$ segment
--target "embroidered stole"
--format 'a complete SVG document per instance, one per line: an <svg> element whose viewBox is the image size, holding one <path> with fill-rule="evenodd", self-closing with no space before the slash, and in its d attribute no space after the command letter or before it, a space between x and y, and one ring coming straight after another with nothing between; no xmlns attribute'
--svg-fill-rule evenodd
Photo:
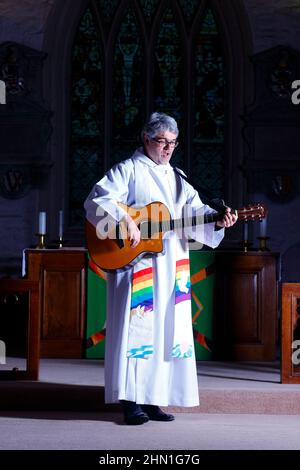
<svg viewBox="0 0 300 470"><path fill-rule="evenodd" d="M146 359L155 354L153 338L153 324L156 311L160 306L155 305L155 286L153 286L153 264L152 257L148 258L144 257L134 266L132 278L130 321L129 323L127 357L132 358L142 358ZM174 289L170 294L174 299L174 320L173 343L172 349L170 352L170 357L179 358L184 358L192 356L194 349L193 334L191 320L191 293L190 270L188 254L179 241L176 245L176 275L174 281ZM135 207L141 207L147 204L151 201L151 185L145 185L145 168L144 164L133 157L133 161L135 176Z"/></svg>
<svg viewBox="0 0 300 470"><path fill-rule="evenodd" d="M132 283L131 306L128 339L128 347L127 356L131 358L142 358L146 359L155 353L153 342L153 325L156 307L154 300L153 271L152 258L144 258L135 266L132 278ZM192 356L193 352L193 337L191 323L191 288L189 259L181 259L176 261L176 278L174 284L174 291L172 294L174 297L174 322L173 345L170 357L183 358Z"/></svg>
<svg viewBox="0 0 300 470"><path fill-rule="evenodd" d="M132 280L131 303L130 318L128 340L128 348L127 357L146 358L153 354L153 275L152 258L144 258L135 265Z"/></svg>

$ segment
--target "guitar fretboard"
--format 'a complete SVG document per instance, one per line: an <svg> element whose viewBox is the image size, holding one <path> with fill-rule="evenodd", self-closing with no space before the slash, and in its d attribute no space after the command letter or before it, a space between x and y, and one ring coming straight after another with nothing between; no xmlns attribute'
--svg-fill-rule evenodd
<svg viewBox="0 0 300 470"><path fill-rule="evenodd" d="M152 235L156 233L165 233L169 231L178 230L182 229L185 227L193 227L202 225L208 223L212 223L222 219L224 214L222 213L210 213L212 214L207 214L189 217L185 218L171 219L167 221L154 222L152 221L148 222L143 222L142 231L142 238L151 238Z"/></svg>

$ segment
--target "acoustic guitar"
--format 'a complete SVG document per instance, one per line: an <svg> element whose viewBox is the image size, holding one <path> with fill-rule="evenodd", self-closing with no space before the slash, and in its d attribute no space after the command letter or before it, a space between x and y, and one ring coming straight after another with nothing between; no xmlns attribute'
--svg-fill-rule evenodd
<svg viewBox="0 0 300 470"><path fill-rule="evenodd" d="M222 220L224 213L217 213L207 214L185 218L172 219L168 209L162 202L153 202L139 209L133 208L120 203L118 205L128 213L137 225L141 232L141 241L136 247L132 248L127 236L126 222L120 222L104 237L100 234L96 227L86 220L86 232L87 246L91 257L94 263L104 271L119 270L127 269L137 263L141 257L147 254L161 253L163 250L163 237L165 233L174 230L184 229L184 227L193 227L204 224ZM240 220L244 221L255 220L262 220L266 215L266 209L264 205L260 204L256 204L236 210L235 212Z"/></svg>

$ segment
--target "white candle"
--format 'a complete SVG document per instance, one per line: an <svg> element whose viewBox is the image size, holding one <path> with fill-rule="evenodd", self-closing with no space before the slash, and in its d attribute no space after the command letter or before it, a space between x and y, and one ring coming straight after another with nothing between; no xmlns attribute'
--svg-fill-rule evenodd
<svg viewBox="0 0 300 470"><path fill-rule="evenodd" d="M248 222L246 221L244 222L243 231L243 237L244 241L248 241Z"/></svg>
<svg viewBox="0 0 300 470"><path fill-rule="evenodd" d="M267 220L268 219L265 218L261 219L260 224L260 237L266 237L267 235Z"/></svg>
<svg viewBox="0 0 300 470"><path fill-rule="evenodd" d="M63 236L63 210L60 210L59 213L59 238L62 238Z"/></svg>
<svg viewBox="0 0 300 470"><path fill-rule="evenodd" d="M46 212L39 212L39 234L41 234L45 235L46 233Z"/></svg>

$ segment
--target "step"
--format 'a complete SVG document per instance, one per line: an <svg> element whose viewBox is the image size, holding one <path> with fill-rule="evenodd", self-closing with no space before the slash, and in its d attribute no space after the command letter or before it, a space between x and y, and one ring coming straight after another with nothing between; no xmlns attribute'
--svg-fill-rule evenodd
<svg viewBox="0 0 300 470"><path fill-rule="evenodd" d="M198 373L200 406L191 408L169 407L169 411L173 412L239 414L276 414L281 415L300 414L300 385L280 384L280 372L278 363L236 363L214 362L199 362L198 367ZM104 361L94 360L60 359L42 359L40 367L40 381L0 381L0 410L41 410L116 411L121 410L119 405L105 405L104 400Z"/></svg>

